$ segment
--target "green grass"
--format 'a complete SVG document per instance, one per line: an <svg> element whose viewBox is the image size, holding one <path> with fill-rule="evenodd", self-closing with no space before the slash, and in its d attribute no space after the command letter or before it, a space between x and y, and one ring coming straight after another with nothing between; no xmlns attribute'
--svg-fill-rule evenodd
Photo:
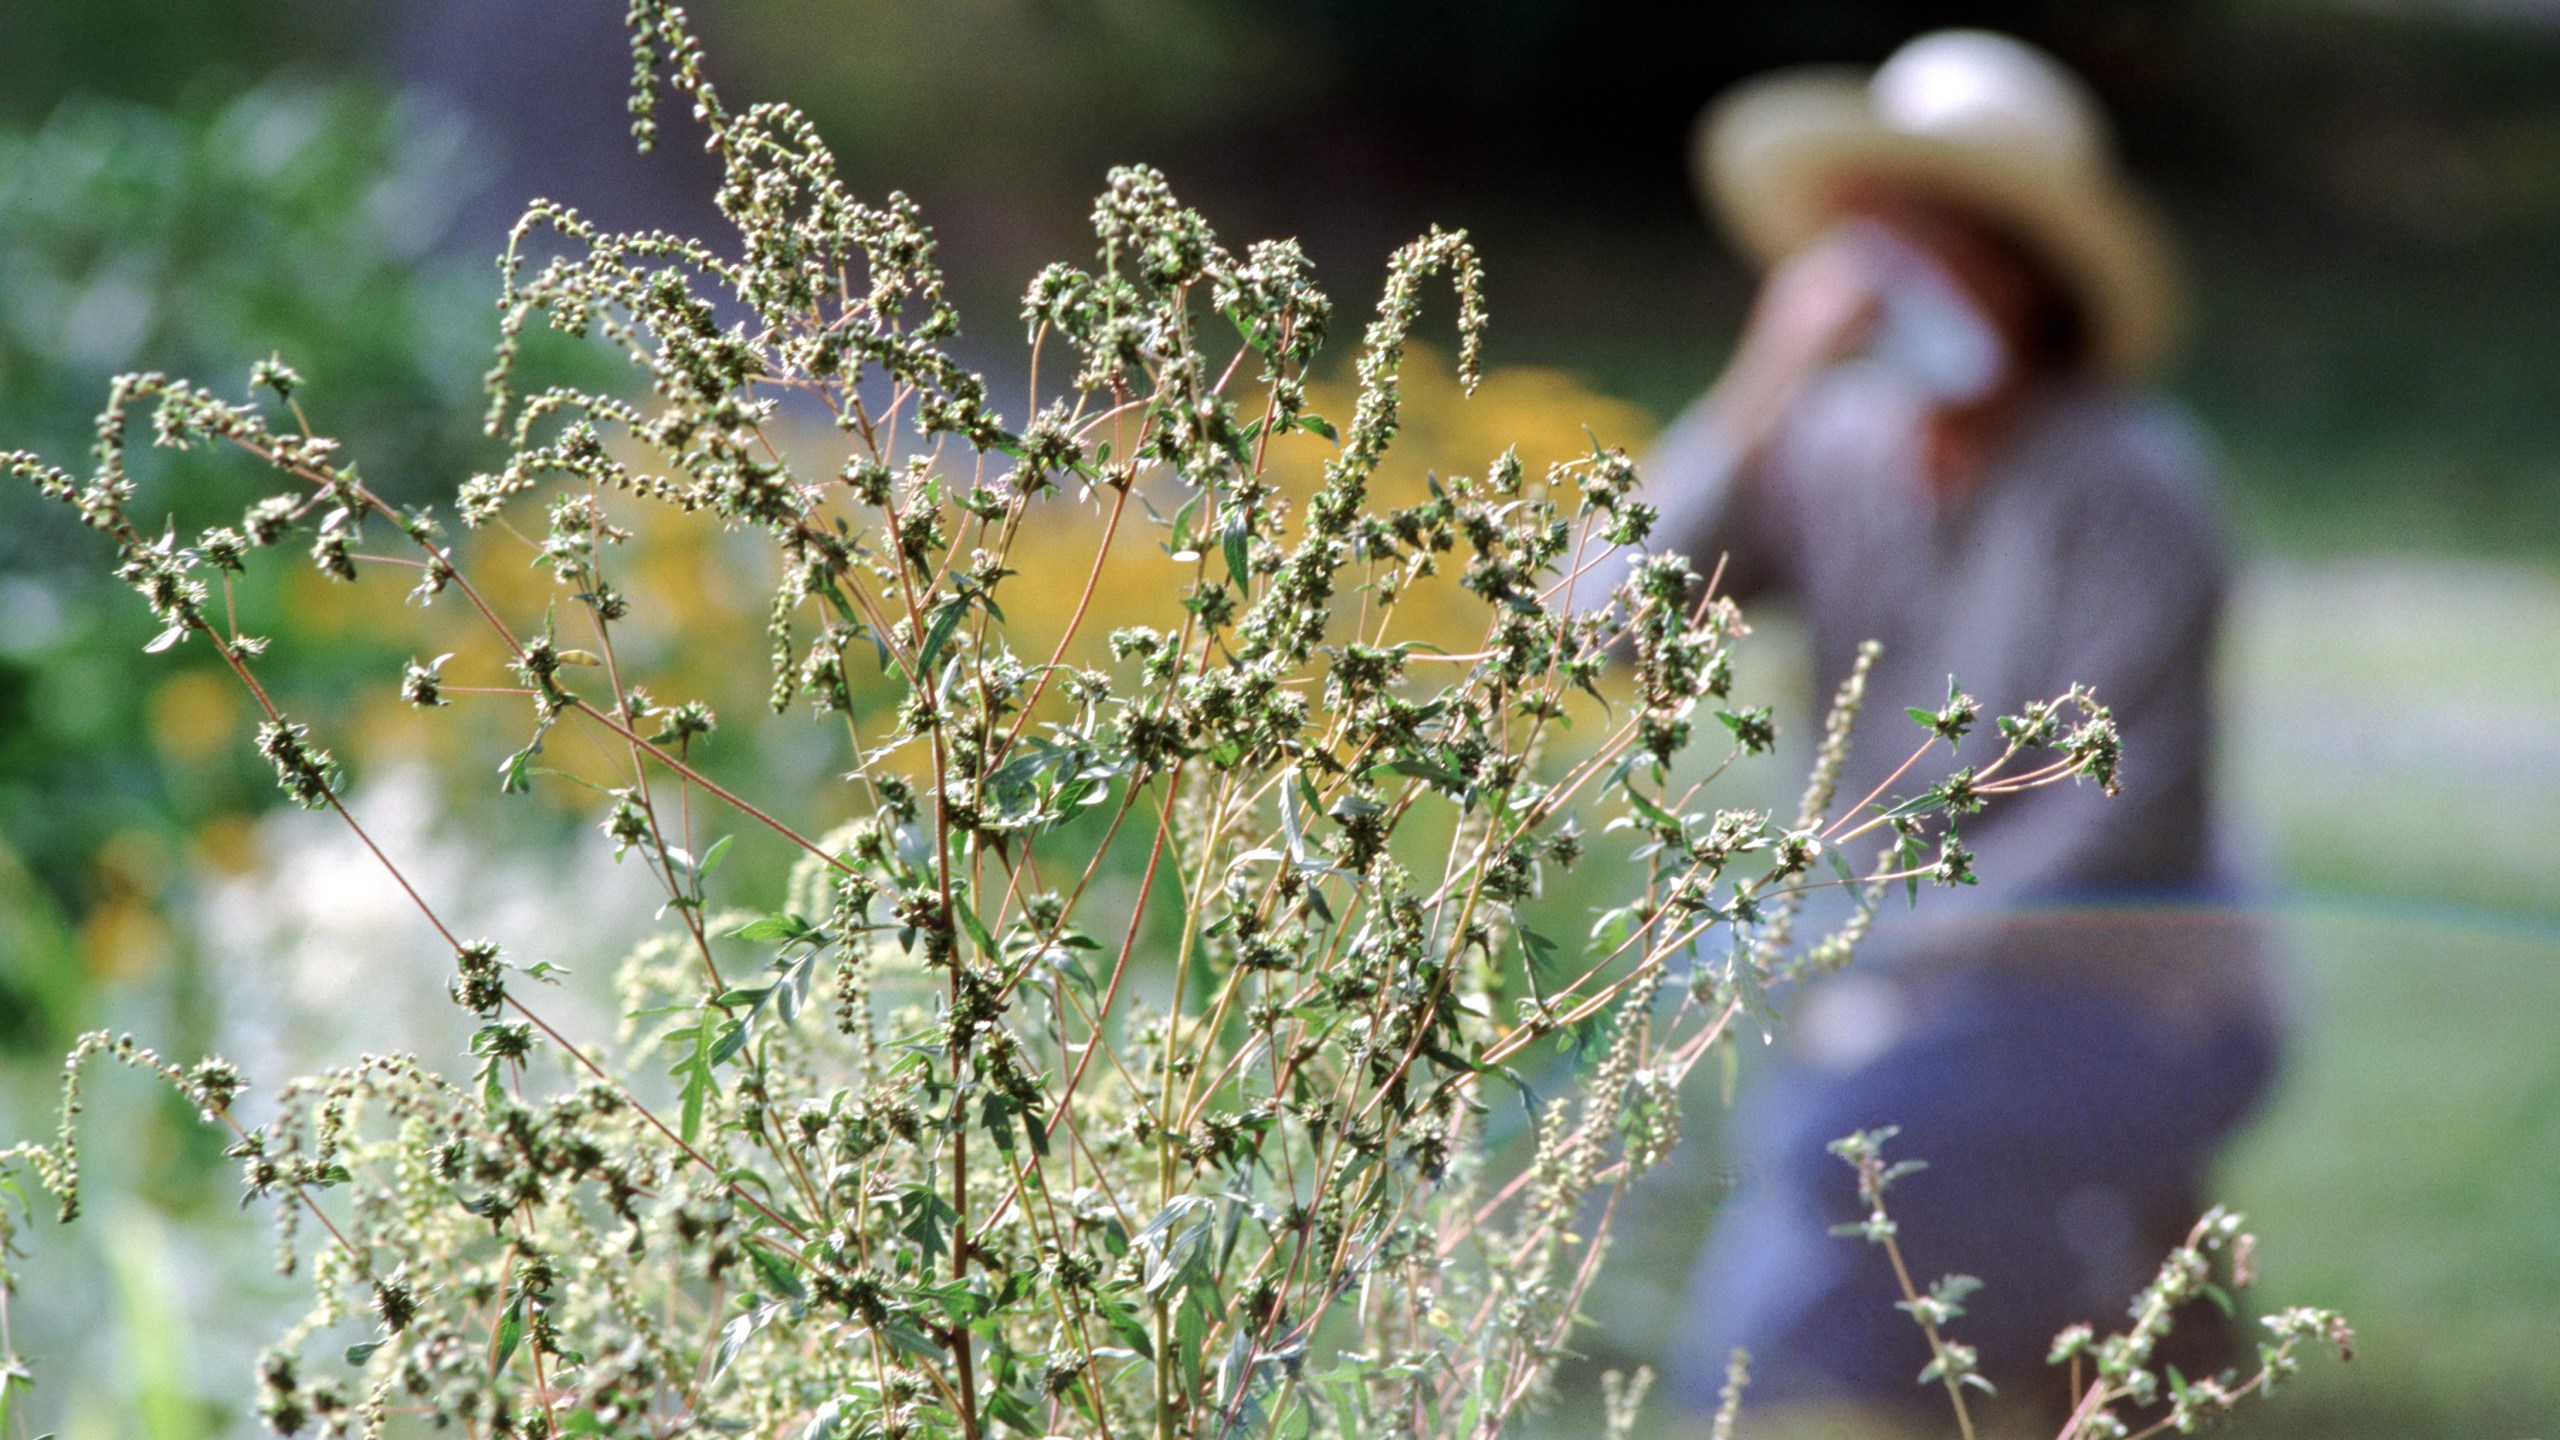
<svg viewBox="0 0 2560 1440"><path fill-rule="evenodd" d="M2560 1096L2560 1052L2549 1019L2560 1012L2560 878L2551 865L2560 798L2560 574L2539 565L2372 560L2263 568L2241 590L2229 652L2228 790L2247 820L2268 838L2293 899L2286 912L2298 1006L2294 1061L2279 1095L2230 1155L2225 1195L2250 1213L2265 1242L2264 1296L2345 1309L2364 1337L2353 1367L2325 1367L2251 1425L2251 1433L2301 1437L2518 1436L2560 1427Z"/></svg>
<svg viewBox="0 0 2560 1440"><path fill-rule="evenodd" d="M2560 1054L2545 1022L2560 1011L2560 931L2513 928L2437 911L2336 908L2304 910L2287 929L2300 951L2303 990L2298 1043L2284 1088L2233 1154L2221 1193L2248 1212L2265 1245L2260 1294L2269 1302L2319 1303L2345 1310L2360 1330L2360 1355L2350 1367L2321 1365L2250 1424L2250 1433L2340 1439L2531 1434L2560 1420L2560 1370L2552 1346L2560 1327L2560 1105Z"/></svg>

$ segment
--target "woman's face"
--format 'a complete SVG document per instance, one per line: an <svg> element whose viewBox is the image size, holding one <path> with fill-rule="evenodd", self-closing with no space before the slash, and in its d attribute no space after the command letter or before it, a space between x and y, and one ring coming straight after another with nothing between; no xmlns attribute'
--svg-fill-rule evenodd
<svg viewBox="0 0 2560 1440"><path fill-rule="evenodd" d="M1999 333L2014 367L2023 370L2049 362L2047 340L2057 299L2046 276L2003 237L1957 209L1885 182L1859 185L1842 198L1841 214L1884 227L1929 257Z"/></svg>

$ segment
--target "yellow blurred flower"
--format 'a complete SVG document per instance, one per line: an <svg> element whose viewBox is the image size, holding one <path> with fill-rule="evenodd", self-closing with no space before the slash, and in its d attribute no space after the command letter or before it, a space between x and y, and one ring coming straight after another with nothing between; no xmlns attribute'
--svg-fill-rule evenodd
<svg viewBox="0 0 2560 1440"><path fill-rule="evenodd" d="M217 666L200 666L180 671L158 685L148 698L147 721L154 744L165 758L184 763L199 763L224 752L240 738L245 699L236 676Z"/></svg>

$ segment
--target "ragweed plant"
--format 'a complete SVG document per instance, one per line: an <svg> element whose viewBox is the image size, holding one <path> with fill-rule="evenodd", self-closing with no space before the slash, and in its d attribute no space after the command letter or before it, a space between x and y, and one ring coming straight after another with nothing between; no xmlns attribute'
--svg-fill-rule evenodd
<svg viewBox="0 0 2560 1440"><path fill-rule="evenodd" d="M708 128L735 244L609 231L537 202L507 252L488 425L509 453L440 513L388 503L307 417L295 372L262 362L245 403L160 373L115 382L85 477L21 452L5 463L100 533L163 628L151 648L211 650L264 714L255 743L291 801L341 817L450 950L452 1000L479 1021L467 1058L376 1055L284 1083L254 1115L229 1064L172 1065L130 1039L90 1038L71 1056L59 1136L0 1153L77 1214L79 1076L100 1054L159 1073L232 1134L248 1197L275 1205L281 1268L309 1276L312 1303L260 1363L257 1407L277 1433L375 1434L421 1422L486 1436L1492 1435L1535 1399L1566 1346L1621 1194L1677 1141L1679 1083L1785 978L1842 962L1893 885L1969 880L1960 817L2026 786L2113 780L2117 738L2105 708L2078 690L2005 721L1994 757L1901 795L1832 793L1862 682L1848 684L1793 820L1701 803L1707 781L1775 736L1769 711L1729 700L1737 611L1682 557L1643 550L1652 519L1626 456L1603 446L1534 474L1506 453L1394 506L1371 493L1397 432L1405 351L1435 279L1457 292L1458 374L1473 384L1485 326L1478 259L1463 234L1435 231L1398 252L1359 348L1352 413L1337 431L1306 399L1334 311L1294 242L1230 249L1148 169L1118 170L1094 208L1095 264L1044 269L1027 289L1028 398L1011 416L947 348L958 328L928 230L906 199L859 200L796 111L723 102L677 9L635 0L635 127L645 146L668 85ZM238 625L231 577L295 553L335 583L392 586L475 617L487 640L475 657L413 658L395 684L412 707L521 706L525 743L491 765L503 790L586 786L602 843L656 879L663 930L618 967L621 1028L575 1035L545 1012L552 970L457 929L367 832L325 736L261 683L266 642ZM700 700L655 692L637 633L653 597L621 561L635 512L662 506L763 538L771 554L770 705L842 727L836 782L816 792L751 797L704 768L722 724ZM139 417L156 447L230 446L272 469L285 488L193 537L147 522L127 451ZM596 336L630 356L646 394L514 388L513 358L533 325ZM1079 640L1108 554L1153 517L1180 581L1098 648ZM1525 906L1592 845L1629 856L1624 894L1585 941L1541 934ZM771 834L801 857L781 894L735 894L709 816ZM449 529L519 534L553 583L539 605L510 606ZM1424 645L1401 629L1408 596L1452 584L1477 608L1473 649ZM1789 938L1807 892L1835 884L1857 897L1848 929L1800 948ZM1275 448L1334 447L1302 503L1270 479ZM1084 527L1087 559L1025 572L1025 532ZM1488 1119L1513 1090L1535 1115L1525 1157L1499 1152ZM1913 758L1966 735L1975 707L1956 694ZM1560 1044L1582 1061L1566 1095L1535 1066ZM1024 651L1007 611L1041 610L1049 644ZM1613 1387L1612 1425L1624 1429L1642 1382Z"/></svg>
<svg viewBox="0 0 2560 1440"><path fill-rule="evenodd" d="M2156 1355L2183 1305L2202 1298L2233 1309L2230 1291L2246 1289L2254 1280L2255 1237L2242 1230L2242 1216L2217 1205L2197 1221L2148 1285L2131 1299L2128 1328L2100 1339L2092 1325L2074 1324L2055 1337L2047 1363L2068 1369L2068 1393L2074 1400L2056 1440L2146 1440L2166 1432L2191 1433L2221 1420L2247 1395L2268 1394L2299 1371L2304 1347L2325 1344L2344 1361L2354 1356L2354 1335L2344 1318L2332 1310L2297 1305L2260 1318L2267 1337L2257 1345L2258 1368L2244 1377L2236 1370L2191 1380ZM1969 1440L1977 1433L1965 1396L1968 1388L1993 1389L1977 1370L1975 1350L1946 1334L1946 1326L1965 1315L1965 1300L1982 1288L1977 1278L1959 1274L1939 1277L1923 1292L1904 1259L1886 1197L1896 1181L1926 1166L1918 1160L1885 1161L1883 1150L1898 1131L1888 1127L1843 1137L1829 1147L1854 1170L1865 1217L1836 1231L1882 1249L1903 1297L1896 1306L1910 1316L1928 1343L1931 1359L1917 1377L1920 1384L1942 1384L1961 1434ZM1737 1352L1734 1363L1737 1380L1748 1360ZM2229 1289L2215 1281L2217 1258Z"/></svg>

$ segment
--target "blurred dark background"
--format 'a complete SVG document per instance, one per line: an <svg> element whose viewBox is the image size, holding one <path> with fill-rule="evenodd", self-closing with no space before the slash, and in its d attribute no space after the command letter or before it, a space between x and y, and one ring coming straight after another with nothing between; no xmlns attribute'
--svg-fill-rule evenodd
<svg viewBox="0 0 2560 1440"><path fill-rule="evenodd" d="M1683 154L1691 118L1728 83L1779 64L1872 64L1919 30L1965 23L2021 33L2083 70L2115 109L2127 162L2179 224L2195 281L2192 341L2167 382L2219 444L2248 563L2227 648L2229 799L2270 853L2297 951L2303 1038L2289 1087L2233 1160L2226 1190L2266 1231L2271 1293L2348 1309L2367 1329L2366 1357L2248 1423L2265 1436L2515 1435L2560 1422L2560 1300L2560 1053L2538 1021L2560 1006L2560 722L2560 65L2560 5L2524 0L1689 5L1523 0L736 0L696 5L717 77L734 99L786 98L814 115L860 188L911 192L943 237L974 364L1017 374L1020 288L1042 263L1089 253L1088 208L1110 164L1150 161L1231 240L1302 236L1347 317L1366 312L1390 249L1434 223L1468 227L1487 256L1496 367L1541 373L1553 406L1663 419L1714 376L1751 291L1691 197ZM628 144L622 7L607 0L9 0L0 6L0 442L76 464L110 373L160 367L234 390L260 355L291 359L376 483L408 499L443 493L491 455L477 428L498 248L527 195L551 195L610 225L717 230L707 162L682 134L646 158ZM224 1041L271 952L211 953L196 937L318 853L280 817L219 675L140 652L151 622L103 576L95 539L18 492L0 494L0 1140L45 1130L58 1048L86 1025L132 1026L175 1052ZM98 1181L168 1223L170 1242L60 1258L51 1316L20 1321L59 1342L64 1436L242 1434L243 1328L205 1319L271 1305L207 1144L177 1108L128 1099L141 1156ZM1716 1187L1710 1149L1651 1200L1587 1348L1613 1363L1647 1358ZM242 592L289 691L324 697L393 674L405 653L281 581ZM234 513L252 478L187 456L169 502L183 529ZM415 733L357 708L358 760L400 755ZM554 345L535 364L593 376L593 357ZM567 853L582 828L561 820L522 843ZM1761 663L1772 684L1791 675L1782 636Z"/></svg>
<svg viewBox="0 0 2560 1440"><path fill-rule="evenodd" d="M765 0L698 5L716 68L741 91L792 99L819 119L862 185L914 193L945 236L983 336L1006 335L1020 283L1040 262L1079 250L1085 206L1108 165L1146 158L1232 234L1301 234L1340 284L1357 289L1392 245L1430 222L1468 225L1489 249L1505 359L1568 365L1613 391L1667 412L1711 372L1747 284L1700 222L1685 180L1683 140L1700 105L1739 76L1790 62L1871 63L1914 32L1946 24L1991 25L2037 39L2089 75L2117 110L2128 158L2183 222L2204 294L2181 385L2232 449L2249 519L2279 545L2372 539L2532 551L2560 532L2560 485L2551 484L2560 368L2548 315L2560 277L2560 8L2528 3L1857 3L1589 6L1561 0L967 0ZM11 74L0 112L31 125L74 96L197 108L273 74L358 74L466 118L473 142L443 250L489 252L524 193L553 194L608 222L705 222L700 157L638 158L623 141L620 8L599 0L401 0L361 6L306 0L19 0L0 19Z"/></svg>

